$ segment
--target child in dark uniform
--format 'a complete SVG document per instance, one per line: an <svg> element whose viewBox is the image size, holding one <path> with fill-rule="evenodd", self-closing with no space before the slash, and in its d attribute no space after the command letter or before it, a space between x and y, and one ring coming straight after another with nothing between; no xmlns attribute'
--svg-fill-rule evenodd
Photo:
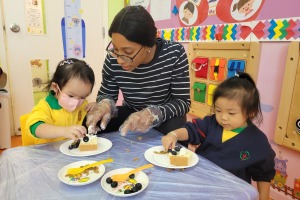
<svg viewBox="0 0 300 200"><path fill-rule="evenodd" d="M181 141L188 140L192 145L197 146L195 152L251 184L251 179L257 182L257 186L260 198L258 199L269 199L270 182L273 178L275 174L274 165L275 154L270 145L266 136L253 122L255 119L258 124L262 122L262 114L260 106L260 102L259 93L253 80L248 73L240 73L222 82L216 89L213 96L213 106L215 114L207 116L202 119L193 119L192 122L187 122L183 128L172 131L162 138L162 143L165 149L173 149L178 139Z"/></svg>

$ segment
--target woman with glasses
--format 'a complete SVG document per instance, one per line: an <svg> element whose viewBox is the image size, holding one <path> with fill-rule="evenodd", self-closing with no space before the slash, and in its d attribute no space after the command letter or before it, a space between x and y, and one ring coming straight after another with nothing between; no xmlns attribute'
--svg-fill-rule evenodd
<svg viewBox="0 0 300 200"><path fill-rule="evenodd" d="M187 55L182 45L176 42L167 41L156 37L157 31L154 21L149 13L141 6L127 6L120 11L115 17L109 29L109 36L113 39L106 48L107 54L103 67L102 76L103 76L101 86L98 92L97 101L88 114L86 123L89 128L89 132L93 133L97 131L101 128L101 132L110 132L119 130L124 137L129 131L136 132L146 132L152 127L165 134L184 125L186 121L186 114L189 110L190 106L190 87ZM119 91L122 91L124 100L121 106L116 106Z"/></svg>

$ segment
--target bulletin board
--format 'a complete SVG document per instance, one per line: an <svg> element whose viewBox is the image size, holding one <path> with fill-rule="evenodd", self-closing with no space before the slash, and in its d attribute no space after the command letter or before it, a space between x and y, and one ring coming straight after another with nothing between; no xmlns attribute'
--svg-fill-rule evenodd
<svg viewBox="0 0 300 200"><path fill-rule="evenodd" d="M300 42L291 42L289 46L288 54L286 62L286 68L282 85L280 102L277 120L274 139L276 143L298 151L300 151L300 55Z"/></svg>
<svg viewBox="0 0 300 200"><path fill-rule="evenodd" d="M224 80L235 75L236 72L241 71L249 73L256 83L260 56L260 42L219 42L217 43L202 42L198 43L188 43L188 57L189 63L190 83L191 105L190 114L200 118L213 113L212 104L212 97L215 87Z"/></svg>

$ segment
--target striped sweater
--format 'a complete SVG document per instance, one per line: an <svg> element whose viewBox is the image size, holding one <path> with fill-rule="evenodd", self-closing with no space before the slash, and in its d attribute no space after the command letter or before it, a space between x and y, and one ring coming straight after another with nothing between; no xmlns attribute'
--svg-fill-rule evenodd
<svg viewBox="0 0 300 200"><path fill-rule="evenodd" d="M107 54L102 71L102 81L101 86L98 92L97 101L98 102L106 98L116 101L118 96L119 89L122 91L124 100L123 99L123 104L137 111L138 111L151 105L158 106L164 116L163 121L179 116L183 116L189 111L190 105L190 86L188 64L187 56L183 47L180 43L168 41L158 38L156 51L153 60L147 64L142 64L132 71L126 71L117 63L117 59Z"/></svg>

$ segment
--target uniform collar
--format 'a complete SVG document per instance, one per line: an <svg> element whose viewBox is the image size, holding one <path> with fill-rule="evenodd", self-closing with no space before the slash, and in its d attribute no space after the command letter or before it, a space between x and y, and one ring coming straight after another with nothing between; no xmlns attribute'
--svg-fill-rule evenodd
<svg viewBox="0 0 300 200"><path fill-rule="evenodd" d="M55 95L55 92L52 90L51 90L46 98L46 102L48 103L51 108L57 110L61 109L63 108L59 105L58 100L54 95Z"/></svg>

